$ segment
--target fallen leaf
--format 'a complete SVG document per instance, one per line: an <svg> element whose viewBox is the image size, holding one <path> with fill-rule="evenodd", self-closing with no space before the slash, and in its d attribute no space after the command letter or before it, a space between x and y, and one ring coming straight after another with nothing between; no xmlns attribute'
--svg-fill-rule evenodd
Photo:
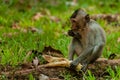
<svg viewBox="0 0 120 80"><path fill-rule="evenodd" d="M61 21L60 18L59 18L55 16L50 16L50 19L55 22L60 22Z"/></svg>
<svg viewBox="0 0 120 80"><path fill-rule="evenodd" d="M77 6L78 4L77 5L77 0L72 0L74 1L66 1L66 5L73 6Z"/></svg>
<svg viewBox="0 0 120 80"><path fill-rule="evenodd" d="M50 80L48 76L43 74L40 74L39 76L39 80Z"/></svg>
<svg viewBox="0 0 120 80"><path fill-rule="evenodd" d="M16 35L18 35L18 33L16 32L12 32L14 33L10 32L8 33L3 33L3 35L2 36L11 38L12 37Z"/></svg>
<svg viewBox="0 0 120 80"><path fill-rule="evenodd" d="M45 67L68 67L69 69L70 65L71 62L73 62L65 58L54 57L47 55L43 55L43 57L46 61L50 62L42 66ZM80 71L82 67L83 66L79 63L76 68L76 71Z"/></svg>
<svg viewBox="0 0 120 80"><path fill-rule="evenodd" d="M36 21L37 20L38 20L43 17L44 17L43 13L42 15L41 12L39 12L35 14L32 19Z"/></svg>
<svg viewBox="0 0 120 80"><path fill-rule="evenodd" d="M27 31L30 31L34 33L34 32L41 33L39 34L43 33L43 30L41 29L39 29L35 27L29 27L28 26Z"/></svg>
<svg viewBox="0 0 120 80"><path fill-rule="evenodd" d="M58 57L54 57L47 55L43 55L43 57L46 61L50 62L54 62L65 61L69 61L67 59Z"/></svg>
<svg viewBox="0 0 120 80"><path fill-rule="evenodd" d="M100 19L105 20L109 23L114 22L118 22L120 17L119 18L120 14L95 14L97 15L92 15L91 18L95 20Z"/></svg>
<svg viewBox="0 0 120 80"><path fill-rule="evenodd" d="M13 23L12 25L12 29L20 29L20 27L18 23Z"/></svg>
<svg viewBox="0 0 120 80"><path fill-rule="evenodd" d="M23 28L21 28L20 31L24 33L27 33L29 31L27 29Z"/></svg>
<svg viewBox="0 0 120 80"><path fill-rule="evenodd" d="M36 68L38 65L39 61L37 57L36 56L33 60L33 64Z"/></svg>
<svg viewBox="0 0 120 80"><path fill-rule="evenodd" d="M120 36L117 40L118 44L120 41Z"/></svg>
<svg viewBox="0 0 120 80"><path fill-rule="evenodd" d="M38 29L34 27L29 27L28 30L29 30L34 33L34 32L38 32Z"/></svg>
<svg viewBox="0 0 120 80"><path fill-rule="evenodd" d="M34 67L31 62L27 62L25 63L19 64L22 69L30 68L29 69L35 68Z"/></svg>

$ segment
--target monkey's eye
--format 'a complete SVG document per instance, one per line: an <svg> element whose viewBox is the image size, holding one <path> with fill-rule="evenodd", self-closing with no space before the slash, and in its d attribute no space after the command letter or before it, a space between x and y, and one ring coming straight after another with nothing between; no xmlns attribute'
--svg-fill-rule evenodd
<svg viewBox="0 0 120 80"><path fill-rule="evenodd" d="M73 23L76 23L76 19L71 19L72 24Z"/></svg>
<svg viewBox="0 0 120 80"><path fill-rule="evenodd" d="M73 20L70 22L75 23L77 22Z"/></svg>

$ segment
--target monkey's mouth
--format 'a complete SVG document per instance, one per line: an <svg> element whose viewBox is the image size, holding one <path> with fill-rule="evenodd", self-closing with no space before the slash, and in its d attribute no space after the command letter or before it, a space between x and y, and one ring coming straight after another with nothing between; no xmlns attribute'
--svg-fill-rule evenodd
<svg viewBox="0 0 120 80"><path fill-rule="evenodd" d="M77 32L72 31L74 30L69 30L68 33L69 36L76 38L81 39L81 35Z"/></svg>
<svg viewBox="0 0 120 80"><path fill-rule="evenodd" d="M69 30L68 33L68 35L74 37L75 35L73 31L74 30Z"/></svg>

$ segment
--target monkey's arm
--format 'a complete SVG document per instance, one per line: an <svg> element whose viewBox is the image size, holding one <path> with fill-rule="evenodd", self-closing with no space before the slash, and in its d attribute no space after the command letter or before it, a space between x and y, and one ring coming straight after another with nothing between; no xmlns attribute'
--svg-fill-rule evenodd
<svg viewBox="0 0 120 80"><path fill-rule="evenodd" d="M69 53L68 58L69 60L73 60L75 50L74 52L74 50L73 43L71 43L69 47Z"/></svg>
<svg viewBox="0 0 120 80"><path fill-rule="evenodd" d="M69 58L69 60L73 60L74 55L74 51L70 49L69 52L68 60Z"/></svg>
<svg viewBox="0 0 120 80"><path fill-rule="evenodd" d="M73 38L69 47L69 53L68 58L69 60L73 60L75 53L77 56L81 53L82 49L82 46L80 42L80 41L75 38Z"/></svg>
<svg viewBox="0 0 120 80"><path fill-rule="evenodd" d="M87 49L86 47L86 51L85 49L81 54L81 56L80 54L78 58L77 56L77 60L76 58L71 64L72 65L75 67L81 62L89 56L90 56L93 50L93 47L88 47Z"/></svg>

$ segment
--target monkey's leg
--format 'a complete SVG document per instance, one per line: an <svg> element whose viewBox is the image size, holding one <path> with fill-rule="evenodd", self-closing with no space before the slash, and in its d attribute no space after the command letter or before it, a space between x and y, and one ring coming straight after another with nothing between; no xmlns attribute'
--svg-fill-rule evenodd
<svg viewBox="0 0 120 80"><path fill-rule="evenodd" d="M90 57L87 58L87 63L93 63L96 59L100 57L102 53L104 45L104 43L100 43L102 44L98 44L98 45L94 47L93 51Z"/></svg>
<svg viewBox="0 0 120 80"><path fill-rule="evenodd" d="M100 45L95 46L91 55L83 61L83 66L82 71L86 71L89 63L93 63L94 61L100 57L103 50L104 45L102 44Z"/></svg>
<svg viewBox="0 0 120 80"><path fill-rule="evenodd" d="M69 60L73 60L74 58L75 53L78 57L79 56L82 50L82 46L80 42L78 40L74 39L73 39L70 45L69 50Z"/></svg>
<svg viewBox="0 0 120 80"><path fill-rule="evenodd" d="M75 69L78 64L81 63L83 62L81 61L85 61L83 60L88 59L86 58L90 56L92 52L94 47L87 47L89 48L85 48L87 49L83 51L79 56L80 57L76 57L78 58L76 59L72 62L71 63L70 68Z"/></svg>
<svg viewBox="0 0 120 80"><path fill-rule="evenodd" d="M82 63L85 64L83 66L83 70L86 70L87 67L90 62L94 61L98 58L99 58L102 52L104 45L104 43L99 43L99 44L93 47L88 48L75 60L71 63L71 67L74 67L75 69L76 65L80 64L78 63ZM85 63L83 63L83 62L84 62Z"/></svg>

